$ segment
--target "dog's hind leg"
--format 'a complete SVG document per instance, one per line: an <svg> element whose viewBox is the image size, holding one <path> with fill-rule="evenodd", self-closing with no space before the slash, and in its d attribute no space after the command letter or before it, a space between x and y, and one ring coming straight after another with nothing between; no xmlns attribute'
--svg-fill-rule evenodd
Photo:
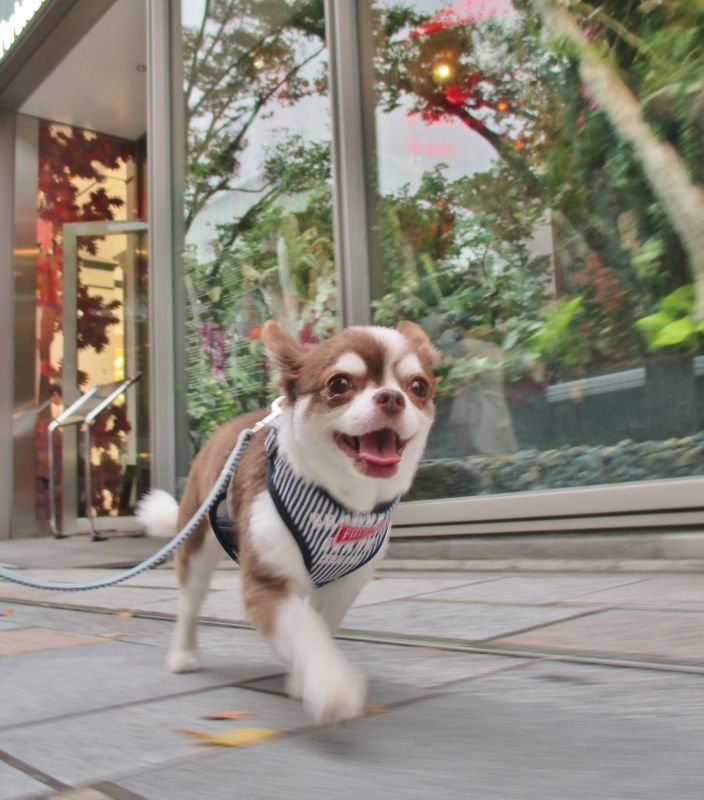
<svg viewBox="0 0 704 800"><path fill-rule="evenodd" d="M167 657L167 665L170 671L179 673L196 671L201 668L197 653L197 624L199 611L208 590L213 572L223 556L224 552L207 522L203 521L199 527L176 553L176 567L180 587L178 616Z"/></svg>

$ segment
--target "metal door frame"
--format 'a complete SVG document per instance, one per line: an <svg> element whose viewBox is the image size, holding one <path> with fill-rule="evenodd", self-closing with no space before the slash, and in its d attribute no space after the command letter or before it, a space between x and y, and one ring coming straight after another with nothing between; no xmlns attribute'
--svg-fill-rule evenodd
<svg viewBox="0 0 704 800"><path fill-rule="evenodd" d="M77 300L76 293L78 278L78 239L87 236L105 236L119 234L149 233L150 225L144 220L98 221L74 223L65 223L63 227L63 338L64 342L62 380L63 401L66 406L75 401L80 395L77 380ZM71 429L66 429L63 440L62 459L62 485L63 493L61 530L66 533L89 532L91 527L87 518L77 516L78 447L76 437ZM133 517L99 517L94 521L97 529L139 530L138 521ZM149 341L154 341L153 322L150 314L149 325ZM150 416L155 412L150 398L149 408ZM153 372L153 358L148 366ZM68 342L73 343L70 349L66 346ZM154 447L152 442L149 449L153 452ZM151 280L148 291L151 296Z"/></svg>

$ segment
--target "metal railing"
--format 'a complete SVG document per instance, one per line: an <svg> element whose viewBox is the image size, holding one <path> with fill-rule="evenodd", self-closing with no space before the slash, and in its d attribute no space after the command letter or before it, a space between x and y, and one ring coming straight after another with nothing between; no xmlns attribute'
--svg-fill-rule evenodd
<svg viewBox="0 0 704 800"><path fill-rule="evenodd" d="M55 468L54 435L55 431L70 426L78 426L83 435L85 496L86 500L86 515L89 521L93 541L100 540L95 527L94 514L92 503L92 481L91 472L92 426L99 414L107 408L134 383L141 378L142 373L140 372L123 380L93 386L49 424L48 431L49 512L51 531L57 539L64 537L57 520L55 486Z"/></svg>

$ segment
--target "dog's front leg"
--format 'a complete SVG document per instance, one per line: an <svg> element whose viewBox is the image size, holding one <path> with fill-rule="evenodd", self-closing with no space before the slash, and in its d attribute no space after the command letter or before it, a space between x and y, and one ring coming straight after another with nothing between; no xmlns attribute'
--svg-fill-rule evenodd
<svg viewBox="0 0 704 800"><path fill-rule="evenodd" d="M311 604L319 613L325 621L331 634L334 636L347 611L360 592L372 577L380 556L376 557L353 572L314 590L311 596Z"/></svg>
<svg viewBox="0 0 704 800"><path fill-rule="evenodd" d="M325 620L292 587L288 582L258 579L250 574L243 585L245 603L249 619L270 642L277 654L285 661L291 672L289 683L293 694L300 697L318 722L337 722L358 716L363 710L366 690L364 680L346 661L335 644Z"/></svg>
<svg viewBox="0 0 704 800"><path fill-rule="evenodd" d="M279 604L272 634L272 643L277 652L287 661L291 668L290 686L293 694L298 694L317 720L323 722L334 722L354 718L362 713L366 694L364 678L347 663L334 641L326 622L320 614L298 595L292 594Z"/></svg>

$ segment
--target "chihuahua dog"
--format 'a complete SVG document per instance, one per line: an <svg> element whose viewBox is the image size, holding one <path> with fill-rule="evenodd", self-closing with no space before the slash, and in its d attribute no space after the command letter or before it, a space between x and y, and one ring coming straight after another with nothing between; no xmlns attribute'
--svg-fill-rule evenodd
<svg viewBox="0 0 704 800"><path fill-rule="evenodd" d="M422 329L413 322L401 322L396 329L373 326L349 328L317 345L303 348L275 322L269 320L261 330L269 361L280 373L285 399L274 427L255 432L241 458L227 494L227 507L237 541L244 604L249 619L288 667L287 691L303 701L317 721L335 722L355 717L363 711L366 691L363 677L348 664L334 642L334 633L351 603L371 576L388 540L390 517L399 497L410 488L434 418L434 364L439 356ZM163 491L153 491L141 502L139 514L149 534L171 535L184 526L207 496L241 431L265 417L264 411L237 417L218 429L194 459L180 504ZM176 570L180 588L179 616L166 662L174 673L200 669L196 649L196 619L213 573L224 552L206 520L176 552Z"/></svg>

